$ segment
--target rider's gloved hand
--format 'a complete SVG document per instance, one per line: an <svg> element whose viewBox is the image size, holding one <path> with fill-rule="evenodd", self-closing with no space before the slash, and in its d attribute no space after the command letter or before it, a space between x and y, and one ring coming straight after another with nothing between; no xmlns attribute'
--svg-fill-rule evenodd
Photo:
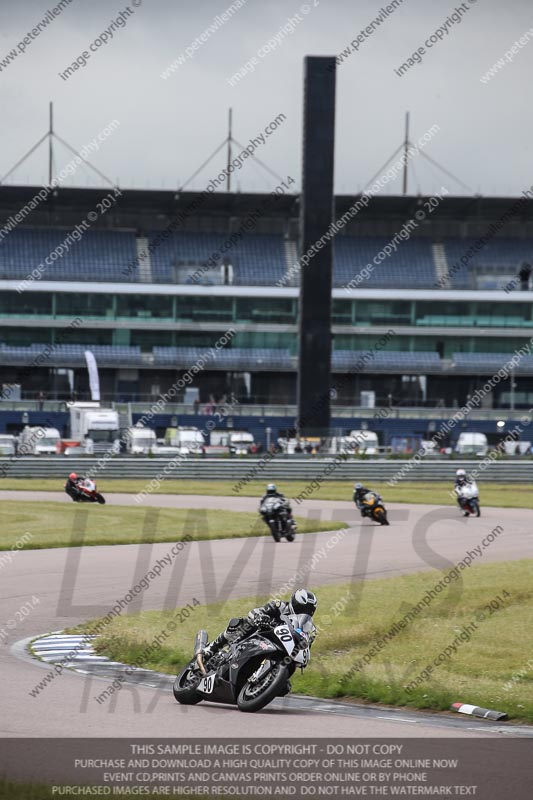
<svg viewBox="0 0 533 800"><path fill-rule="evenodd" d="M259 627L270 627L271 623L270 617L264 613L259 611L252 610L248 614L248 619L254 626Z"/></svg>

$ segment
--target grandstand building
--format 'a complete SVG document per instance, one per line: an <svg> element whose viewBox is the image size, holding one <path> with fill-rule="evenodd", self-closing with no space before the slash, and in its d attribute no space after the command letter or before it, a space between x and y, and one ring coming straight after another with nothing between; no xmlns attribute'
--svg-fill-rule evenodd
<svg viewBox="0 0 533 800"><path fill-rule="evenodd" d="M96 213L109 192L89 189L56 189L25 212L43 187L0 187L0 376L4 402L10 398L9 387L20 384L22 398L90 399L84 350L92 350L99 368L103 400L148 404L166 391L231 329L232 334L193 378L203 404L232 393L245 405L293 406L296 400L298 285L298 196L206 193L123 190L103 213ZM533 201L527 198L445 197L433 208L426 197L374 197L335 235L333 306L333 418L342 416L346 427L348 410L360 408L366 392L375 392L376 407L459 407L520 348L528 347L533 333L533 297L517 276L523 262L533 262ZM502 381L482 402L496 409L532 407L533 403L533 355L523 355L509 379ZM336 198L336 220L353 208L359 198L344 196Z"/></svg>

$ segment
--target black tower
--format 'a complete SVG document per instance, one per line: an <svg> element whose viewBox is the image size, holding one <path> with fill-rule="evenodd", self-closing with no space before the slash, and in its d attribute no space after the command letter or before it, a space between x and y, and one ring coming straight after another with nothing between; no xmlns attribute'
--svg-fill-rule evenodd
<svg viewBox="0 0 533 800"><path fill-rule="evenodd" d="M300 223L300 241L301 255L299 321L299 360L297 393L298 411L297 426L301 435L327 436L330 424L331 351L331 303L333 248L332 241L322 238L333 221L334 205L333 193L336 65L334 57L306 56L304 63L303 160Z"/></svg>

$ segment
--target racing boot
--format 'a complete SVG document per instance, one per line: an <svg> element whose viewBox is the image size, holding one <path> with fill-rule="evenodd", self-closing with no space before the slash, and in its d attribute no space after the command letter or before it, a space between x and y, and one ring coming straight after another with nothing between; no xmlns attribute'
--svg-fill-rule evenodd
<svg viewBox="0 0 533 800"><path fill-rule="evenodd" d="M208 643L204 649L202 654L205 666L209 660L221 650L227 643L224 631L212 641L213 642Z"/></svg>
<svg viewBox="0 0 533 800"><path fill-rule="evenodd" d="M241 636L243 632L242 628L243 622L242 618L231 618L225 631L221 633L211 642L206 645L203 652L204 663L210 659L220 651L224 647L231 642L235 641Z"/></svg>

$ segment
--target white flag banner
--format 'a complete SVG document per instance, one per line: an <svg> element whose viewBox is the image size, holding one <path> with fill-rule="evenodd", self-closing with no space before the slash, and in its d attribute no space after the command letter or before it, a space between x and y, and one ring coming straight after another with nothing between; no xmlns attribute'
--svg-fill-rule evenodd
<svg viewBox="0 0 533 800"><path fill-rule="evenodd" d="M90 351L85 351L85 355L89 376L89 380L91 395L91 400L96 401L100 401L100 389L98 369L94 354Z"/></svg>

